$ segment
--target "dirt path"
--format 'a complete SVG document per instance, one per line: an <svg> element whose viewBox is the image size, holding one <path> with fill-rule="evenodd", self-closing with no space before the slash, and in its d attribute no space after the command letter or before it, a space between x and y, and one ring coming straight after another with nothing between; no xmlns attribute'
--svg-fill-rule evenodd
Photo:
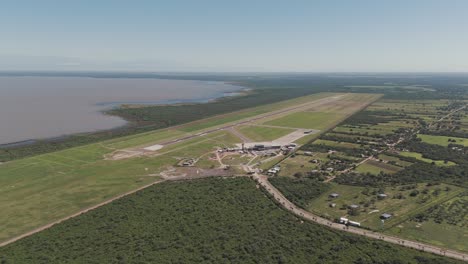
<svg viewBox="0 0 468 264"><path fill-rule="evenodd" d="M329 182L333 180L339 175L345 173L347 173L362 164L369 160L374 159L380 154L388 150L390 150L394 149L394 147L408 139L412 136L418 134L420 131L420 129L413 129L413 130L409 135L399 139L399 140L393 143L388 145L388 147L383 149L359 162L346 169L341 171L326 179L324 182ZM468 106L466 105L452 111L439 119L434 121L428 126L429 128L448 117L466 108Z"/></svg>
<svg viewBox="0 0 468 264"><path fill-rule="evenodd" d="M252 140L243 134L234 127L232 127L226 130L232 133L232 134L236 136L240 139L245 143L252 142Z"/></svg>
<svg viewBox="0 0 468 264"><path fill-rule="evenodd" d="M332 222L326 219L313 214L298 207L287 199L284 195L269 182L267 176L255 174L254 178L267 192L271 194L276 201L285 209L300 217L331 228L375 239L376 239L418 250L452 258L460 260L468 261L468 254L442 248L427 244L404 239L366 230L359 228L351 227Z"/></svg>
<svg viewBox="0 0 468 264"><path fill-rule="evenodd" d="M468 106L466 105L465 105L461 107L452 111L446 115L435 121L428 126L430 128L437 123L440 122L449 117L457 112L458 112L466 108Z"/></svg>
<svg viewBox="0 0 468 264"><path fill-rule="evenodd" d="M73 214L55 221L43 226L37 228L28 232L0 243L0 247L2 247L12 243L23 238L27 237L51 227L62 222L80 215L112 202L116 200L126 196L134 193L151 186L165 181L166 180L158 180L151 183L145 185L133 190L116 196L103 202L79 211Z"/></svg>

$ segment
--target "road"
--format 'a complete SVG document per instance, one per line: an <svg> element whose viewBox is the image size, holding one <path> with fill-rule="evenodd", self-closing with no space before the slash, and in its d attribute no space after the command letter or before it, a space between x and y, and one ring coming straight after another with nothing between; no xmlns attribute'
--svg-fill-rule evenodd
<svg viewBox="0 0 468 264"><path fill-rule="evenodd" d="M62 222L78 216L82 214L98 208L102 206L110 203L116 200L124 197L139 191L156 184L163 182L164 180L158 179L158 180L140 187L131 191L118 195L112 198L100 203L79 211L73 214L63 218L59 219L48 224L37 228L25 233L7 240L0 243L0 247L2 247L12 243L16 241L42 231Z"/></svg>
<svg viewBox="0 0 468 264"><path fill-rule="evenodd" d="M392 149L399 144L415 135L419 133L421 129L413 129L413 131L408 135L399 139L399 140L391 144L389 144L387 148L384 148L380 150L376 153L355 164L354 164L350 167L338 172L338 173L333 175L325 180L324 182L329 182L335 179L338 175L342 174L347 173L362 164L372 159L377 159L379 154L381 154L384 152ZM434 121L430 124L428 126L429 128L438 123L449 117L457 112L461 111L467 107L467 105L465 105L452 111L445 115L439 119Z"/></svg>
<svg viewBox="0 0 468 264"><path fill-rule="evenodd" d="M335 229L371 238L380 240L418 250L465 261L468 261L468 254L446 249L423 243L395 237L359 228L342 225L331 221L313 214L298 207L290 201L277 189L268 181L268 176L264 175L254 174L253 177L283 208L304 219Z"/></svg>

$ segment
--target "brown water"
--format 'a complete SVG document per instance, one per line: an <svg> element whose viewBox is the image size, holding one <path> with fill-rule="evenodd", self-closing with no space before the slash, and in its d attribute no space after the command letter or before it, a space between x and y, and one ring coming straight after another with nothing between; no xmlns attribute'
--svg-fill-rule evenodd
<svg viewBox="0 0 468 264"><path fill-rule="evenodd" d="M243 88L241 87L219 82L156 79L64 77L0 77L0 144L8 143L32 139L55 137L74 133L95 131L113 128L124 125L125 121L117 117L104 115L101 111L114 106L125 103L154 104L185 102L201 102L224 96L228 93L237 91Z"/></svg>

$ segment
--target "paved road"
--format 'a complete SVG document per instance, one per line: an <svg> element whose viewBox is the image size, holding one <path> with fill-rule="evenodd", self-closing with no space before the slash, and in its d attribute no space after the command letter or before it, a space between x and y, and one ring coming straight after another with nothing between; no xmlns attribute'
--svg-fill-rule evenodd
<svg viewBox="0 0 468 264"><path fill-rule="evenodd" d="M340 230L351 233L385 241L395 244L427 252L460 260L468 261L468 254L442 248L422 243L391 236L354 227L350 227L330 221L326 219L313 214L298 207L290 201L277 189L268 181L268 176L256 174L253 177L261 186L273 196L280 205L289 211L300 217L334 229Z"/></svg>

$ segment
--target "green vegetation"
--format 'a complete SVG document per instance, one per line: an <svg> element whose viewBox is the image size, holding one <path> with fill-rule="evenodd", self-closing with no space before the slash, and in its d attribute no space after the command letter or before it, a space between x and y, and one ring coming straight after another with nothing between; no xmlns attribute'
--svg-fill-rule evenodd
<svg viewBox="0 0 468 264"><path fill-rule="evenodd" d="M450 111L459 109L462 105L460 101L442 100L389 100L388 98L377 101L364 110L349 118L340 125L313 142L302 146L300 154L295 157L291 157L282 162L283 171L279 175L293 175L298 178L309 177L319 180L331 180L331 189L317 198L310 200L306 208L315 213L332 219L344 216L361 223L364 227L449 248L467 251L466 242L466 213L464 208L467 201L456 197L467 190L468 150L464 145L467 112L459 111L449 116ZM382 226L379 216L383 212L390 213L394 216ZM330 199L328 193L336 192L341 195L335 199ZM387 198L380 199L375 195L381 192L387 193ZM355 165L368 157L372 158L358 166ZM357 204L359 209L350 209L350 204ZM309 151L309 155L303 155L304 151Z"/></svg>
<svg viewBox="0 0 468 264"><path fill-rule="evenodd" d="M450 161L437 160L427 159L429 158L424 158L422 154L420 153L414 152L410 152L402 151L404 152L400 152L399 155L406 157L414 158L421 161L428 163L433 163L438 166L451 166L455 165L455 163Z"/></svg>
<svg viewBox="0 0 468 264"><path fill-rule="evenodd" d="M453 137L443 136L428 135L422 134L418 134L418 138L420 138L423 142L431 144L436 144L442 146L447 146L451 144L461 145L467 147L468 147L468 139L464 138Z"/></svg>
<svg viewBox="0 0 468 264"><path fill-rule="evenodd" d="M340 142L329 140L320 139L315 141L314 140L314 144L321 145L319 144L331 147L346 148L358 148L361 146L358 144L346 142Z"/></svg>
<svg viewBox="0 0 468 264"><path fill-rule="evenodd" d="M227 132L218 132L202 137L193 139L163 148L160 156L130 158L119 160L103 159L115 150L108 146L127 146L128 141L117 142L113 140L31 157L10 162L0 165L0 191L2 195L0 202L2 213L0 217L0 241L7 239L66 216L120 194L157 180L157 175L168 166L176 166L178 157L197 157L219 145L229 145L239 140ZM162 140L172 135L163 130L159 136L155 133L141 135L140 139L133 137L129 141L136 142L144 142L144 138L153 139L158 138Z"/></svg>
<svg viewBox="0 0 468 264"><path fill-rule="evenodd" d="M321 194L318 198L311 201L306 208L321 215L332 219L336 219L343 216L347 216L356 221L360 222L362 226L377 230L382 229L382 224L379 217L382 213L389 213L393 215L391 219L386 221L383 227L387 229L420 213L437 204L448 200L464 191L460 188L443 184L436 185L418 184L374 188L368 187L351 186L336 184L329 184L331 188L325 193ZM339 193L339 198L330 198L329 193ZM348 207L353 204L358 205L358 209L353 211ZM388 196L383 199L379 199L377 195L383 193ZM335 207L330 206L331 203L336 203Z"/></svg>
<svg viewBox="0 0 468 264"><path fill-rule="evenodd" d="M255 182L245 178L209 179L186 182L176 182L159 184L57 225L49 229L26 238L0 249L0 260L4 263L225 263L403 263L459 263L456 261L382 242L335 231L299 219L280 209L260 191L255 188Z"/></svg>
<svg viewBox="0 0 468 264"><path fill-rule="evenodd" d="M320 112L299 112L290 114L280 118L266 122L265 124L279 126L295 128L305 128L323 130L331 126L337 122L342 115L334 113Z"/></svg>
<svg viewBox="0 0 468 264"><path fill-rule="evenodd" d="M123 193L157 180L161 172L171 170L184 158L200 158L201 162L197 166L204 169L218 168L220 164L214 159L208 159L207 154L219 147L231 147L241 140L227 131L219 131L169 145L154 153L145 153L139 148L169 141L189 135L203 132L203 130L190 133L181 130L192 127L192 125L205 126L205 122L211 123L217 118L210 118L182 126L118 138L60 151L12 161L0 165L0 190L3 195L0 201L0 206L3 210L0 219L0 241L10 238L69 215ZM334 96L329 94L318 94L254 108L248 110L224 115L224 117L237 120L247 114L278 110L320 98ZM267 168L278 162L282 157L262 160L261 168ZM247 158L225 159L228 165L239 165L246 162ZM339 104L353 99L357 95L344 97L334 103ZM238 166L233 166L232 173L240 172Z"/></svg>
<svg viewBox="0 0 468 264"><path fill-rule="evenodd" d="M303 208L306 208L310 201L317 197L328 190L329 186L315 179L305 178L300 178L298 179L286 177L274 177L269 180L274 186L284 194L287 199L299 206Z"/></svg>
<svg viewBox="0 0 468 264"><path fill-rule="evenodd" d="M378 157L380 159L386 161L390 164L392 164L401 167L406 167L412 165L412 163L408 161L405 161L395 156L392 156L384 154L379 154Z"/></svg>
<svg viewBox="0 0 468 264"><path fill-rule="evenodd" d="M468 209L466 205L468 204L468 193L464 192L449 200L431 207L425 211L417 214L411 219L391 229L390 232L409 238L444 246L445 245L450 245L454 248L463 251L468 251L468 246L465 242L468 235Z"/></svg>
<svg viewBox="0 0 468 264"><path fill-rule="evenodd" d="M468 246L467 248L466 238L468 235L467 228L452 225L442 224L438 224L431 220L423 223L419 223L409 220L393 227L389 230L386 233L404 238L431 244L442 247L455 249L461 251L468 252Z"/></svg>
<svg viewBox="0 0 468 264"><path fill-rule="evenodd" d="M247 137L255 141L271 141L277 139L290 133L294 131L293 129L281 128L273 127L251 126L244 126L239 129L239 131Z"/></svg>
<svg viewBox="0 0 468 264"><path fill-rule="evenodd" d="M376 175L382 173L392 174L402 169L404 169L403 168L393 165L381 162L370 160L369 160L364 163L360 165L356 168L356 171L360 173L368 173Z"/></svg>

